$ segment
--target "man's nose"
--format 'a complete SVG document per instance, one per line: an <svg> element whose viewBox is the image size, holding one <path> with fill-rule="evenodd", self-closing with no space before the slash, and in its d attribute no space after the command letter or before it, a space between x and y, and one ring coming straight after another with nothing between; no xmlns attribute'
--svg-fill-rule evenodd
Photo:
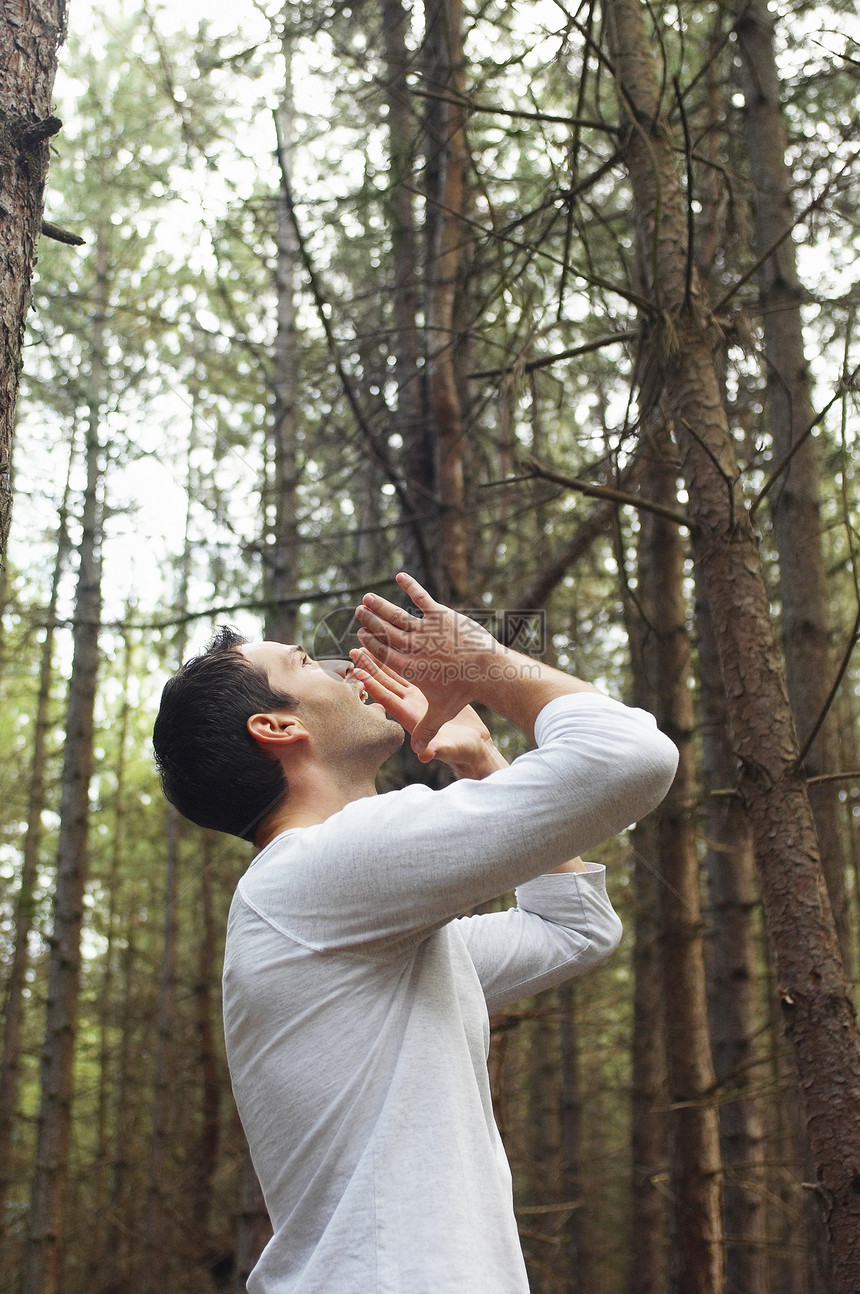
<svg viewBox="0 0 860 1294"><path fill-rule="evenodd" d="M329 659L318 660L317 664L328 673L333 674L341 678L346 679L352 675L354 667L351 661L333 658Z"/></svg>

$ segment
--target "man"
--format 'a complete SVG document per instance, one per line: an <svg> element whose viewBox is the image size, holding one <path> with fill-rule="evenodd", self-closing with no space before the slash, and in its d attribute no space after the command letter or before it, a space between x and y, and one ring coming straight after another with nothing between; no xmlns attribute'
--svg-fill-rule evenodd
<svg viewBox="0 0 860 1294"><path fill-rule="evenodd" d="M672 783L677 754L649 716L609 700L589 685L502 647L478 626L432 599L410 576L397 580L423 615L418 619L378 596L366 595L356 613L362 626L353 660L322 668L297 647L223 639L167 684L153 738L167 793L188 817L253 839L260 851L236 890L228 925L224 972L225 1033L233 1088L275 1233L248 1282L249 1294L525 1294L528 1288L512 1205L510 1173L492 1113L486 1062L489 1037L487 1011L576 975L611 953L621 928L606 896L603 870L578 856L654 808ZM421 759L446 758L463 779L438 792L419 785L376 796L375 773L402 740L404 724ZM507 766L469 703L482 702L532 735L538 747ZM471 918L458 915L517 886L516 908Z"/></svg>

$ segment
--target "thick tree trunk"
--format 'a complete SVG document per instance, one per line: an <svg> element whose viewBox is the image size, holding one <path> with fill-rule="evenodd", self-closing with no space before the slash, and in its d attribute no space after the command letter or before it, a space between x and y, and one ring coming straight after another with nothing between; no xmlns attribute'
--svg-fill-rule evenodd
<svg viewBox="0 0 860 1294"><path fill-rule="evenodd" d="M66 724L53 929L50 946L46 1035L42 1054L41 1093L35 1168L30 1205L27 1246L20 1294L60 1294L62 1283L62 1235L71 1128L74 1048L77 1029L84 889L88 868L88 827L89 789L93 759L94 708L99 658L98 642L101 612L101 551L103 520L103 472L100 439L100 403L103 391L104 329L108 292L108 253L103 241L96 248L97 263L94 313L91 328L91 363L86 450L87 469L73 635L73 655Z"/></svg>
<svg viewBox="0 0 860 1294"><path fill-rule="evenodd" d="M440 524L437 583L441 599L456 605L468 604L469 556L465 509L464 453L464 424L458 380L459 311L462 307L462 274L466 227L462 217L465 202L467 154L464 127L465 58L463 48L463 0L426 0L425 49L428 93L426 117L427 235L427 365L430 413L435 438L437 483Z"/></svg>
<svg viewBox="0 0 860 1294"><path fill-rule="evenodd" d="M762 1040L766 1048L768 1100L763 1104L764 1135L767 1149L768 1213L768 1294L813 1294L809 1284L809 1246L803 1223L806 1196L810 1194L809 1184L814 1177L814 1170L808 1171L802 1148L807 1142L802 1109L796 1098L797 1077L783 1027L781 1006L775 988L775 974L769 947L764 946L765 966L759 970L766 992L767 1018Z"/></svg>
<svg viewBox="0 0 860 1294"><path fill-rule="evenodd" d="M11 512L10 466L14 417L20 372L22 339L35 259L35 247L41 224L45 181L49 157L48 139L60 128L60 122L50 115L58 48L65 36L65 0L28 0L15 4L5 4L0 12L0 173L0 567L4 567Z"/></svg>
<svg viewBox="0 0 860 1294"><path fill-rule="evenodd" d="M728 741L725 696L710 619L703 599L697 599L698 661L703 784L706 793L701 817L706 849L704 861L710 894L709 1018L713 1063L721 1097L719 1106L723 1172L723 1212L726 1288L741 1290L746 1294L767 1294L766 1187L762 1120L759 1109L749 1093L755 1073L757 1024L755 935L752 915L758 902L751 834L744 810L737 796L721 794L734 785L738 769Z"/></svg>
<svg viewBox="0 0 860 1294"><path fill-rule="evenodd" d="M46 749L50 722L49 709L51 693L59 584L66 564L69 544L67 526L71 468L74 452L72 447L57 532L57 546L39 668L39 680L29 773L27 822L19 887L15 902L13 951L8 973L3 1014L3 1042L0 1060L0 1266L5 1261L6 1205L13 1178L12 1154L19 1093L21 1036L26 978L29 964L29 943L33 922L37 871L42 839L42 812L45 806Z"/></svg>
<svg viewBox="0 0 860 1294"><path fill-rule="evenodd" d="M755 538L739 487L738 471L713 361L712 318L688 255L686 202L680 184L674 143L660 105L660 75L640 0L607 0L612 57L623 118L624 148L646 262L653 265L653 310L643 323L651 361L662 379L665 411L674 421L693 525L695 553L714 626L740 770L739 788L753 831L766 923L773 948L786 1028L795 1050L800 1085L818 1176L818 1191L828 1219L836 1294L854 1294L860 1283L860 1049L849 990L820 864L815 828L799 758L798 743L773 630Z"/></svg>
<svg viewBox="0 0 860 1294"><path fill-rule="evenodd" d="M723 1182L722 1193L726 1289L753 1294L767 1294L767 1188L761 1110L750 1094L756 1060L757 1007L754 914L758 901L751 833L744 809L737 795L723 794L737 779L736 761L729 742L726 700L713 631L705 600L696 596L696 615L702 779L705 795L699 817L705 843L704 864L709 886L708 941L706 945L710 1037L715 1074L720 1092L719 1111ZM703 209L695 237L696 264L704 284L714 275L718 249L725 241L728 195L721 171L728 144L724 130L715 129L715 123L726 122L727 79L723 60L725 12L715 8L707 40L706 92L696 124L698 154L707 160L695 172L696 192ZM715 353L721 387L725 391L725 346Z"/></svg>
<svg viewBox="0 0 860 1294"><path fill-rule="evenodd" d="M718 1115L712 1097L715 1083L709 1044L698 861L693 813L696 797L696 772L693 745L694 722L684 588L684 547L676 524L651 512L640 516L640 604L648 621L643 643L644 671L653 691L653 709L660 729L672 738L679 750L679 767L672 788L657 812L657 895L668 1096L669 1191L672 1240L670 1259L670 1287L685 1294L719 1294L723 1284ZM648 461L643 477L643 491L649 499L667 508L677 507L675 454L665 423L657 423L643 451Z"/></svg>
<svg viewBox="0 0 860 1294"><path fill-rule="evenodd" d="M827 579L819 511L819 470L817 440L808 433L814 418L810 375L805 356L800 308L803 294L798 278L794 240L783 235L793 227L790 174L785 160L786 138L774 44L774 20L765 0L737 0L736 44L745 101L744 119L755 203L754 249L760 257L782 237L779 247L762 261L758 273L767 373L767 418L776 466L792 458L769 491L779 563L782 630L788 690L801 743L806 744L824 711L836 669L831 661ZM850 929L845 878L847 859L838 782L813 783L809 792L816 824L822 860L846 968L850 969ZM838 744L835 712L824 720L803 762L809 778L837 770Z"/></svg>

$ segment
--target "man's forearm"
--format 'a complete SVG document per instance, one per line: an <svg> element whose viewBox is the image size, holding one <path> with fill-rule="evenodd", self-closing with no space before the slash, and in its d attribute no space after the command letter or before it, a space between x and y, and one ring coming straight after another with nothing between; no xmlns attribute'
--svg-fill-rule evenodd
<svg viewBox="0 0 860 1294"><path fill-rule="evenodd" d="M475 780L482 780L500 769L508 767L509 761L503 756L494 743L490 743L475 754L470 760L468 764L458 765L450 760L446 761L459 776Z"/></svg>
<svg viewBox="0 0 860 1294"><path fill-rule="evenodd" d="M588 870L586 865L581 858L577 856L555 868L550 870L547 874L551 874L571 872L583 873Z"/></svg>
<svg viewBox="0 0 860 1294"><path fill-rule="evenodd" d="M519 727L533 739L535 720L546 704L559 697L581 692L597 692L593 686L573 676L497 644L495 648L478 654L475 660L469 662L474 676L474 699L487 706L502 717Z"/></svg>

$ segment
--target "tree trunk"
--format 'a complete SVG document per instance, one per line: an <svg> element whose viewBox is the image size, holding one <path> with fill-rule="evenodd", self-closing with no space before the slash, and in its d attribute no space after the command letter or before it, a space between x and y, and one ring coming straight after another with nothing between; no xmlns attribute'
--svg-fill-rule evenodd
<svg viewBox="0 0 860 1294"><path fill-rule="evenodd" d="M274 199L276 214L276 329L269 438L270 444L270 485L264 507L264 530L269 531L269 542L263 545L266 607L265 639L291 644L296 638L296 608L288 602L296 593L299 555L297 442L298 380L295 315L295 278L299 252L292 216L280 185ZM285 8L281 16L285 27L281 40L284 81L277 112L280 157L289 166L293 137L292 49L286 27L288 14Z"/></svg>
<svg viewBox="0 0 860 1294"><path fill-rule="evenodd" d="M714 1078L709 1043L698 863L693 812L696 800L696 772L693 746L694 722L684 588L684 548L677 524L653 513L641 514L639 603L648 622L644 642L644 671L653 691L653 708L659 727L677 744L680 758L674 784L657 812L656 860L659 873L657 896L668 1097L669 1196L671 1221L670 1288L683 1294L719 1294L723 1286L718 1113L713 1102ZM643 477L643 494L666 508L677 507L676 466L666 423L658 422L643 449L648 461Z"/></svg>
<svg viewBox="0 0 860 1294"><path fill-rule="evenodd" d="M633 831L635 926L632 965L634 986L631 1055L631 1139L632 1187L628 1281L629 1294L664 1294L666 1289L668 1224L666 1194L662 1184L667 1174L666 1143L666 1105L664 1023L660 1013L661 981L657 918L659 878L655 867L659 858L657 820L652 814Z"/></svg>
<svg viewBox="0 0 860 1294"><path fill-rule="evenodd" d="M464 124L465 67L462 0L426 0L425 52L428 92L426 115L427 289L427 365L430 413L436 448L436 467L440 525L437 584L442 600L458 605L468 605L469 572L464 479L464 426L457 367L460 312L462 308L462 270L466 228L463 219L467 157Z"/></svg>
<svg viewBox="0 0 860 1294"><path fill-rule="evenodd" d="M714 1069L721 1097L719 1106L723 1172L723 1211L726 1288L750 1294L766 1294L766 1187L762 1120L756 1103L749 1093L757 1059L755 1041L757 1032L756 959L753 913L758 902L751 834L744 810L737 796L718 794L734 786L738 770L728 740L725 696L710 618L703 600L697 598L698 662L704 799L702 824L706 846L704 861L710 894L709 1019Z"/></svg>
<svg viewBox="0 0 860 1294"><path fill-rule="evenodd" d="M236 1230L236 1249L233 1276L233 1294L246 1294L246 1282L272 1234L271 1226L259 1184L244 1137L240 1178L239 1211Z"/></svg>
<svg viewBox="0 0 860 1294"><path fill-rule="evenodd" d="M75 448L71 446L64 493L59 516L56 553L39 668L39 679L28 784L27 822L19 887L15 902L13 951L6 984L2 1057L0 1061L0 1265L5 1259L6 1205L13 1178L12 1154L19 1093L21 1036L26 977L29 964L29 943L33 922L37 871L42 839L41 815L45 805L46 748L50 722L49 711L52 681L58 593L67 558L69 544L67 526L71 471Z"/></svg>
<svg viewBox="0 0 860 1294"><path fill-rule="evenodd" d="M136 905L125 915L126 942L121 961L122 996L120 1002L120 1018L123 1022L120 1044L116 1061L113 1119L114 1150L112 1164L110 1197L111 1205L107 1220L105 1247L105 1259L94 1288L104 1294L116 1294L132 1287L132 1239L137 1237L139 1209L139 1200L132 1198L132 1179L133 1156L129 1110L137 1078L132 1038L134 1014L134 999L140 962L136 941L136 932L141 920Z"/></svg>
<svg viewBox="0 0 860 1294"><path fill-rule="evenodd" d="M174 1074L172 1041L175 1022L175 954L177 933L176 898L180 834L183 820L171 804L167 812L167 838L162 927L163 934L158 998L156 1052L154 1069L149 1177L143 1228L143 1246L147 1271L155 1288L170 1288L170 1261L174 1251L169 1240L166 1203L167 1189L166 1172L168 1149L172 1142L171 1111Z"/></svg>
<svg viewBox="0 0 860 1294"><path fill-rule="evenodd" d="M403 564L427 587L435 588L436 576L431 555L436 550L436 469L419 357L418 314L420 285L417 264L417 239L414 210L415 160L417 125L408 79L411 62L406 40L409 18L401 0L380 0L386 65L386 91L390 186L386 208L391 232L394 374L397 386L397 405L392 427L402 438L401 458L405 487L400 499L403 510L402 545Z"/></svg>
<svg viewBox="0 0 860 1294"><path fill-rule="evenodd" d="M198 949L198 973L195 991L200 1080L200 1116L192 1220L194 1233L203 1259L212 1259L209 1228L220 1142L220 1096L221 1088L213 1021L213 988L219 938L213 907L212 890L212 865L215 859L216 841L215 833L203 832L202 869L200 875L200 927Z"/></svg>
<svg viewBox="0 0 860 1294"><path fill-rule="evenodd" d="M100 402L103 394L104 330L108 293L108 252L102 240L96 248L97 261L94 311L91 328L91 363L86 440L87 477L84 501L73 636L73 657L69 691L62 782L53 932L50 943L47 1019L41 1069L41 1103L21 1294L60 1294L62 1283L62 1234L71 1127L74 1048L77 1028L84 890L88 867L88 826L89 790L93 759L94 708L99 658L98 644L101 610L101 550L103 519L103 474L100 438Z"/></svg>
<svg viewBox="0 0 860 1294"><path fill-rule="evenodd" d="M166 1171L167 1155L171 1140L171 1102L174 1074L172 1041L175 1024L176 947L177 939L177 879L179 867L179 849L184 820L171 804L166 812L166 848L163 904L161 962L159 978L156 1051L154 1068L149 1175L143 1230L143 1247L147 1271L156 1286L168 1285L170 1246L165 1244L167 1213L165 1204L167 1192ZM183 546L176 603L180 624L175 643L175 660L177 669L186 655L188 595L192 561L191 502L194 494L193 463L197 439L197 403L195 395L186 455L186 503Z"/></svg>
<svg viewBox="0 0 860 1294"><path fill-rule="evenodd" d="M658 822L655 814L650 814L632 830L634 935L632 952L633 1012L631 1035L631 1209L629 1263L627 1275L629 1294L665 1294L668 1268L668 1224L667 1197L661 1183L667 1178L666 1133L666 1068L658 914ZM647 625L641 610L642 589L637 589L637 607L624 580L622 605L630 650L632 704L652 712L654 703L653 686L644 666ZM624 572L624 539L617 522L616 505L616 558L619 571ZM640 580L645 550L640 553ZM639 455L640 469L645 463L645 455Z"/></svg>
<svg viewBox="0 0 860 1294"><path fill-rule="evenodd" d="M0 148L0 567L4 567L11 514L11 489L10 468L14 419L20 372L23 333L35 260L35 247L41 224L45 181L49 158L48 140L60 127L60 122L50 115L58 48L65 36L65 0L36 0L32 3L4 5L0 17Z"/></svg>
<svg viewBox="0 0 860 1294"><path fill-rule="evenodd" d="M653 267L653 308L642 322L649 356L663 384L664 409L673 419L689 496L695 553L714 626L740 770L739 789L752 827L768 932L773 946L784 1019L796 1055L800 1086L818 1175L818 1192L828 1220L836 1294L854 1294L860 1281L860 1049L850 994L820 864L815 829L799 758L798 743L772 626L755 538L739 485L739 475L713 360L713 319L688 256L687 205L680 184L674 143L660 104L660 74L639 0L607 0L611 50L623 120L623 144L646 263Z"/></svg>
<svg viewBox="0 0 860 1294"><path fill-rule="evenodd" d="M557 1030L549 1016L556 994L551 990L533 1000L531 1018L523 1025L527 1042L524 1098L525 1144L527 1156L527 1188L523 1193L524 1203L535 1211L528 1216L528 1232L525 1254L532 1294L553 1294L554 1234L559 1216L540 1211L558 1201L559 1128Z"/></svg>
<svg viewBox="0 0 860 1294"><path fill-rule="evenodd" d="M104 952L100 985L98 991L99 1070L94 1157L90 1175L90 1205L91 1219L88 1239L85 1282L88 1289L96 1289L105 1261L109 1209L116 1204L111 1191L111 1138L112 1090L115 1080L115 1060L111 1040L116 1016L115 981L116 946L123 924L119 916L122 868L125 856L128 744L131 708L132 649L127 630L123 635L120 714L117 726L112 833L109 871L106 879L109 898L105 935L107 945ZM125 619L132 618L128 608Z"/></svg>
<svg viewBox="0 0 860 1294"><path fill-rule="evenodd" d="M720 1094L719 1111L723 1180L722 1191L726 1289L753 1294L767 1294L767 1189L761 1109L750 1093L757 1056L756 948L753 916L758 900L751 832L739 797L722 793L734 786L738 772L729 741L726 701L713 630L704 598L696 596L696 625L698 640L699 723L701 738L701 771L704 793L700 821L705 843L704 865L709 887L708 940L706 944L710 1036L714 1068ZM727 120L727 78L724 58L726 14L722 9L714 9L707 38L706 94L696 123L697 151L706 161L695 171L695 184L703 215L696 226L696 263L704 284L710 283L731 214L721 168L728 146L725 131L713 126ZM721 388L725 392L725 345L715 353Z"/></svg>
<svg viewBox="0 0 860 1294"><path fill-rule="evenodd" d="M791 453L790 463L774 482L769 494L779 561L782 632L788 689L801 744L805 744L824 713L835 672L831 658L827 600L828 588L819 514L819 470L817 441L808 433L814 418L809 369L805 357L800 307L803 295L797 272L795 244L791 236L783 237L793 224L790 174L785 160L786 138L774 44L774 20L765 0L736 0L737 45L745 103L744 121L755 200L754 251L760 257L782 237L779 247L762 261L758 273L767 373L766 414L777 469ZM837 782L813 783L809 792L818 834L821 856L846 968L850 971L850 929L845 878L847 856ZM838 743L835 712L826 717L805 757L804 768L809 777L837 771Z"/></svg>
<svg viewBox="0 0 860 1294"><path fill-rule="evenodd" d="M560 1216L564 1219L562 1259L563 1282L561 1288L565 1294L584 1294L596 1287L591 1278L593 1265L590 1241L593 1230L589 1223L587 1174L584 1170L583 1127L583 1086L582 1057L577 1028L577 986L574 981L568 981L559 986L561 1087L560 1102L561 1164L561 1201L571 1209Z"/></svg>

